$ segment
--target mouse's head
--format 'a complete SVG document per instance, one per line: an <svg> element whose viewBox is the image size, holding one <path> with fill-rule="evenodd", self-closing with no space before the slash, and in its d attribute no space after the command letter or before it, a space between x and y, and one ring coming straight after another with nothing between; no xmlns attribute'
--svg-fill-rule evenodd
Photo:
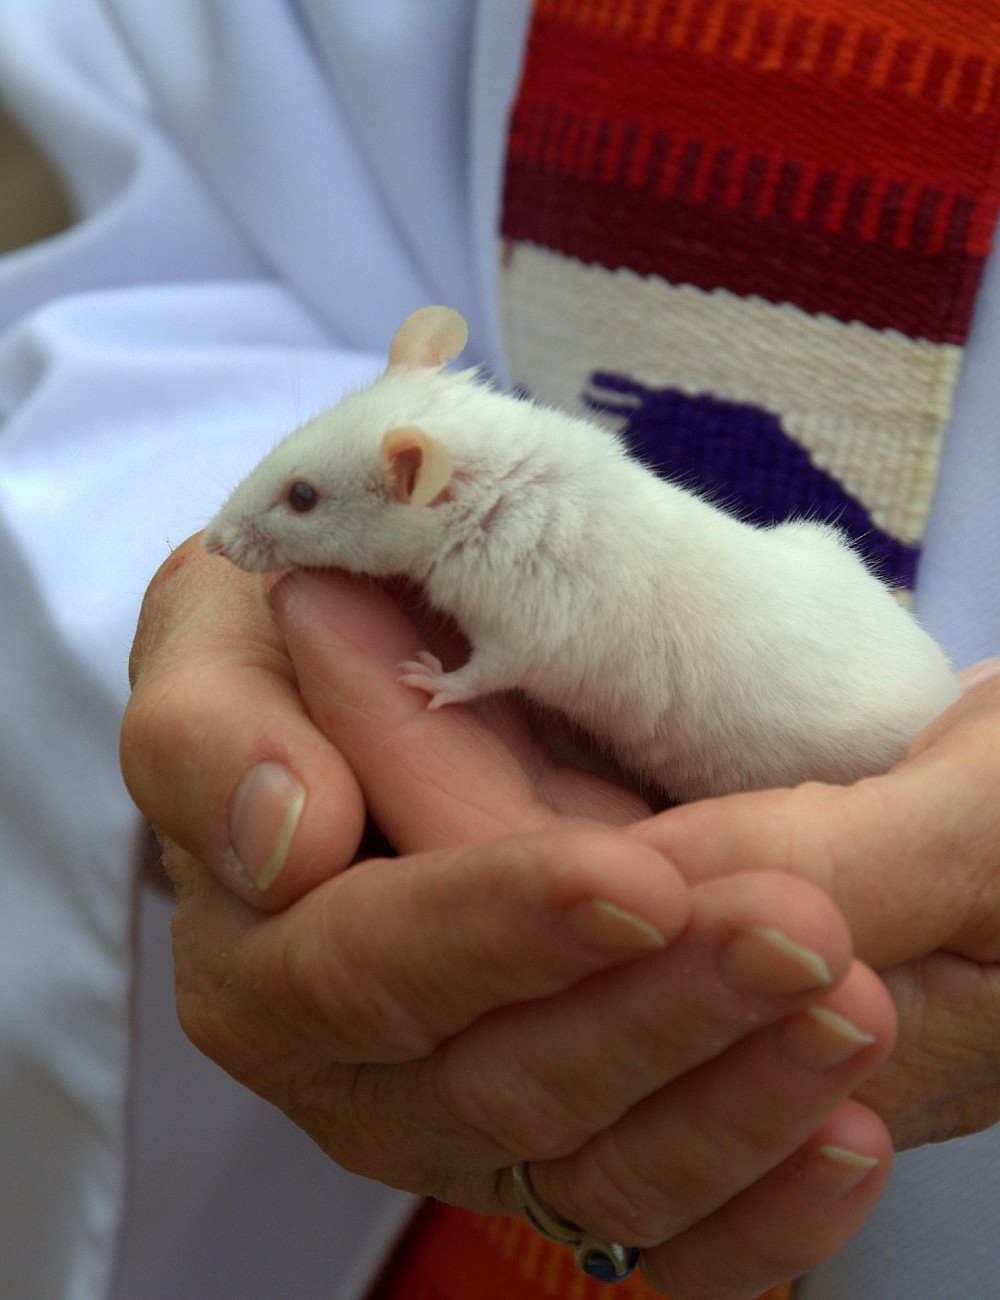
<svg viewBox="0 0 1000 1300"><path fill-rule="evenodd" d="M250 571L262 572L298 566L339 567L375 575L410 572L413 559L435 538L434 507L446 500L453 462L445 446L423 429L418 421L434 404L444 361L462 349L468 333L462 316L448 308L428 307L406 318L392 342L387 373L364 391L346 396L336 407L304 425L279 444L236 489L202 535L205 548Z"/></svg>

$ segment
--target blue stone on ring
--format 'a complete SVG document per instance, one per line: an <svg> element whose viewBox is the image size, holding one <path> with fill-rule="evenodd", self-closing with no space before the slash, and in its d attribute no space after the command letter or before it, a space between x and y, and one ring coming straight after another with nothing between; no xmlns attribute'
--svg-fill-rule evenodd
<svg viewBox="0 0 1000 1300"><path fill-rule="evenodd" d="M623 1248L615 1244L614 1255L599 1247L595 1249L588 1241L582 1249L577 1250L575 1260L578 1268L597 1282L604 1284L610 1284L623 1280L633 1272L639 1261L640 1251L636 1247Z"/></svg>

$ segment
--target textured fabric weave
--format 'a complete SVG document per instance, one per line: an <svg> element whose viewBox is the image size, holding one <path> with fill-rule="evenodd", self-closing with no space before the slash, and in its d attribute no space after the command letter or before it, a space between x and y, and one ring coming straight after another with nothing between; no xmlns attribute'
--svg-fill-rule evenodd
<svg viewBox="0 0 1000 1300"><path fill-rule="evenodd" d="M505 336L513 379L539 399L597 412L617 425L651 464L763 523L802 513L837 520L893 582L912 587L951 395L1000 198L1000 6L983 0L537 0L511 132L503 211Z"/></svg>

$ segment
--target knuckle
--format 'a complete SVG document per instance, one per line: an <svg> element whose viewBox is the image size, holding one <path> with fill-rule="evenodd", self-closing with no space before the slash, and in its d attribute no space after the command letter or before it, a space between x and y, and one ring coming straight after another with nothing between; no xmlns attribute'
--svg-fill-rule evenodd
<svg viewBox="0 0 1000 1300"><path fill-rule="evenodd" d="M452 1115L459 1129L474 1136L493 1151L497 1165L506 1165L522 1158L532 1137L533 1124L527 1118L520 1098L511 1095L510 1090L498 1085L498 1080L486 1072L468 1069L459 1052L448 1051L443 1059L439 1079L439 1100L444 1113Z"/></svg>
<svg viewBox="0 0 1000 1300"><path fill-rule="evenodd" d="M612 1240L646 1249L658 1246L687 1226L691 1214L668 1192L651 1182L624 1153L612 1132L605 1132L567 1167L553 1170L573 1206L571 1217L588 1229Z"/></svg>
<svg viewBox="0 0 1000 1300"><path fill-rule="evenodd" d="M178 978L175 982L176 1011L179 1024L184 1034L197 1050L211 1059L218 1059L220 1024L218 1015L199 990L191 984Z"/></svg>
<svg viewBox="0 0 1000 1300"><path fill-rule="evenodd" d="M192 566L208 559L200 548L200 535L196 534L170 552L151 579L142 601L129 661L129 681L135 685L151 656L176 618L180 591L185 585L183 580L189 576Z"/></svg>
<svg viewBox="0 0 1000 1300"><path fill-rule="evenodd" d="M565 1155L579 1145L582 1136L561 1105L525 1073L511 1071L492 1062L487 1068L476 1049L467 1050L464 1041L456 1038L443 1050L439 1075L439 1101L445 1112L453 1116L461 1128L474 1134L493 1151L497 1166L506 1165L522 1160L550 1160Z"/></svg>
<svg viewBox="0 0 1000 1300"><path fill-rule="evenodd" d="M185 671L178 667L173 671L151 677L134 690L126 709L122 734L140 750L169 745L186 740L185 729L192 724L191 711L185 709L184 704L197 682L197 673Z"/></svg>
<svg viewBox="0 0 1000 1300"><path fill-rule="evenodd" d="M311 1023L321 1026L327 1042L340 1062L357 1064L370 1063L392 1064L424 1059L437 1045L436 1036L418 1013L410 1010L394 984L391 974L380 970L372 955L323 924L306 935L301 933L283 949L284 977L294 1005Z"/></svg>
<svg viewBox="0 0 1000 1300"><path fill-rule="evenodd" d="M150 703L148 691L137 689L128 700L123 716L120 735L120 747L123 769L127 778L148 748L149 738L158 725L157 711Z"/></svg>
<svg viewBox="0 0 1000 1300"><path fill-rule="evenodd" d="M175 1002L178 1021L184 1034L199 1052L224 1066L224 1043L234 1030L232 1020L222 1014L214 988L204 980L204 972L193 967L182 946L175 941Z"/></svg>
<svg viewBox="0 0 1000 1300"><path fill-rule="evenodd" d="M166 774L191 761L205 748L206 724L201 710L190 707L191 684L179 673L166 678L151 679L134 692L125 710L120 735L120 759L123 776L130 793L141 809L155 821L156 809L150 805Z"/></svg>

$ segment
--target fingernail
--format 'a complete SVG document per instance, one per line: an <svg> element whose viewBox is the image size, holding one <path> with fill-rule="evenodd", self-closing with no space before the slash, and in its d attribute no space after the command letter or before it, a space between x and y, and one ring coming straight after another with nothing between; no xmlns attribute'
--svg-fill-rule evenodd
<svg viewBox="0 0 1000 1300"><path fill-rule="evenodd" d="M820 1199L832 1199L845 1195L861 1184L880 1163L877 1157L867 1156L836 1145L827 1145L814 1150L804 1163L801 1171L802 1179L810 1194Z"/></svg>
<svg viewBox="0 0 1000 1300"><path fill-rule="evenodd" d="M293 569L284 571L271 575L261 575L265 602L277 613L281 614L290 592L294 591L302 570ZM274 580L270 583L263 581L269 577Z"/></svg>
<svg viewBox="0 0 1000 1300"><path fill-rule="evenodd" d="M230 817L230 839L239 863L260 892L264 892L274 883L285 864L290 846L305 803L306 790L287 768L275 761L265 761L254 767L242 782L233 800Z"/></svg>
<svg viewBox="0 0 1000 1300"><path fill-rule="evenodd" d="M770 927L752 926L740 932L723 953L720 964L720 972L724 980L738 991L772 995L788 995L831 986L834 982L829 968L821 955L796 943L781 931Z"/></svg>
<svg viewBox="0 0 1000 1300"><path fill-rule="evenodd" d="M651 923L606 900L591 898L575 905L568 913L568 919L571 927L579 938L596 947L612 951L642 953L664 948L667 944L664 935Z"/></svg>
<svg viewBox="0 0 1000 1300"><path fill-rule="evenodd" d="M791 1017L782 1025L779 1036L782 1047L789 1058L801 1068L810 1071L821 1071L834 1068L876 1041L875 1036L860 1029L844 1017L824 1007L814 1007Z"/></svg>

